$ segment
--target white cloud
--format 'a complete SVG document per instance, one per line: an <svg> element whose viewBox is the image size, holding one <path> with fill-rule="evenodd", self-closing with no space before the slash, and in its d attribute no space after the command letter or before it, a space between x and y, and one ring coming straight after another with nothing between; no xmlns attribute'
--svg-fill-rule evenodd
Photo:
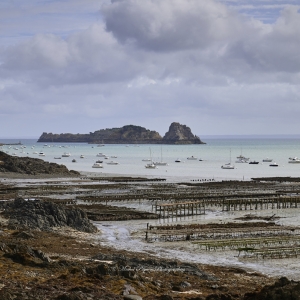
<svg viewBox="0 0 300 300"><path fill-rule="evenodd" d="M288 127L294 121L293 129L300 126L299 116L300 72L300 15L298 6L285 5L275 23L265 24L259 20L242 15L232 1L168 0L122 0L106 1L100 10L88 0L88 7L83 8L85 1L75 0L72 6L70 1L65 2L51 1L44 7L40 1L36 8L30 5L23 8L27 15L22 17L21 7L10 8L10 16L21 16L21 23L34 13L39 20L46 12L50 20L55 20L61 6L60 22L65 22L67 31L55 29L51 33L51 24L44 21L38 34L30 29L35 23L28 25L29 36L14 44L2 45L0 49L0 104L1 110L0 127L5 120L3 114L11 116L23 113L23 117L16 119L24 122L27 114L31 119L42 119L44 128L36 127L36 135L43 131L53 131L60 126L67 126L69 131L89 132L100 128L136 124L163 132L173 120L179 120L190 126L203 128L203 134L234 134L253 133L253 121L266 131L256 133L274 133L274 123L286 121L281 128L290 134ZM81 15L79 9L85 14L79 25L70 21ZM10 30L4 26L5 36L17 32L17 25ZM278 6L283 4L277 1L262 1L264 5ZM85 18L93 7L95 12L90 20ZM63 21L67 8L71 4L68 17ZM26 126L19 125L26 135ZM244 0L235 5L246 5ZM99 12L99 19L94 18Z"/></svg>

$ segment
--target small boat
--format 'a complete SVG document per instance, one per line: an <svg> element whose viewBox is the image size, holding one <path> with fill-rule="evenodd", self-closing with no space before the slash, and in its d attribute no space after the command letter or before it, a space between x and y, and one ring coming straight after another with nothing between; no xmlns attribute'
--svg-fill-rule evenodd
<svg viewBox="0 0 300 300"><path fill-rule="evenodd" d="M230 162L226 164L221 166L222 169L235 169L235 166L231 164L231 148L230 151Z"/></svg>
<svg viewBox="0 0 300 300"><path fill-rule="evenodd" d="M100 163L100 164L104 162L101 160L97 160L96 163Z"/></svg>
<svg viewBox="0 0 300 300"><path fill-rule="evenodd" d="M239 159L235 162L238 163L248 163L250 158L246 158L246 157L242 155L242 151L241 149L241 154L235 158Z"/></svg>
<svg viewBox="0 0 300 300"><path fill-rule="evenodd" d="M232 166L231 163L227 163L227 164L221 166L222 169L234 169L235 168L233 164Z"/></svg>
<svg viewBox="0 0 300 300"><path fill-rule="evenodd" d="M197 157L191 156L186 159L190 160L197 160Z"/></svg>
<svg viewBox="0 0 300 300"><path fill-rule="evenodd" d="M72 162L76 162L76 159L72 159Z"/></svg>
<svg viewBox="0 0 300 300"><path fill-rule="evenodd" d="M97 163L97 162L93 164L92 168L103 168L103 165L99 163Z"/></svg>
<svg viewBox="0 0 300 300"><path fill-rule="evenodd" d="M72 155L70 153L64 152L66 153L62 154L62 157L70 157Z"/></svg>
<svg viewBox="0 0 300 300"><path fill-rule="evenodd" d="M203 161L203 159L199 159L199 161Z"/></svg>
<svg viewBox="0 0 300 300"><path fill-rule="evenodd" d="M45 153L43 152L39 152L39 156L45 156Z"/></svg>
<svg viewBox="0 0 300 300"><path fill-rule="evenodd" d="M159 166L168 166L168 163L164 162L153 162L154 165Z"/></svg>
<svg viewBox="0 0 300 300"><path fill-rule="evenodd" d="M259 164L259 162L257 161L250 161L249 164Z"/></svg>
<svg viewBox="0 0 300 300"><path fill-rule="evenodd" d="M111 158L117 158L117 156L111 156Z"/></svg>
<svg viewBox="0 0 300 300"><path fill-rule="evenodd" d="M147 165L146 163L145 168L152 169L157 169L157 167L153 162L148 164Z"/></svg>
<svg viewBox="0 0 300 300"><path fill-rule="evenodd" d="M100 157L105 157L107 156L103 153L99 153L95 156Z"/></svg>
<svg viewBox="0 0 300 300"><path fill-rule="evenodd" d="M175 162L180 163L182 161L180 159L176 159Z"/></svg>
<svg viewBox="0 0 300 300"><path fill-rule="evenodd" d="M142 161L151 161L151 159L142 159Z"/></svg>
<svg viewBox="0 0 300 300"><path fill-rule="evenodd" d="M150 160L152 162L147 164L146 163L145 168L150 169L155 169L158 167L153 163L152 158L151 148L149 148L150 156Z"/></svg>
<svg viewBox="0 0 300 300"><path fill-rule="evenodd" d="M154 163L153 161L154 165L159 166L168 166L168 163L164 162L163 163L162 152L162 145L161 148L161 159L159 163L159 161L155 162Z"/></svg>
<svg viewBox="0 0 300 300"><path fill-rule="evenodd" d="M278 164L275 162L269 165L271 167L278 167Z"/></svg>
<svg viewBox="0 0 300 300"><path fill-rule="evenodd" d="M107 164L112 165L118 165L119 163L115 161L109 161L111 162L107 162Z"/></svg>
<svg viewBox="0 0 300 300"><path fill-rule="evenodd" d="M297 157L292 157L294 158L289 158L289 163L300 163L300 159Z"/></svg>
<svg viewBox="0 0 300 300"><path fill-rule="evenodd" d="M54 159L61 159L61 157L54 157Z"/></svg>
<svg viewBox="0 0 300 300"><path fill-rule="evenodd" d="M264 162L271 162L274 160L272 159L267 157L262 160Z"/></svg>
<svg viewBox="0 0 300 300"><path fill-rule="evenodd" d="M251 158L246 158L246 157L242 155L242 148L241 150L241 154L235 158L239 159L235 162L240 163L245 163L249 162L249 159Z"/></svg>
<svg viewBox="0 0 300 300"><path fill-rule="evenodd" d="M84 158L84 155L81 155L80 158Z"/></svg>

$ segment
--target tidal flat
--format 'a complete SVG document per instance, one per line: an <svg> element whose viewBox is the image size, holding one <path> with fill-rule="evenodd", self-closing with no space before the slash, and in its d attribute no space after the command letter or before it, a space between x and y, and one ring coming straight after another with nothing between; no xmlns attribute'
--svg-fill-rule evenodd
<svg viewBox="0 0 300 300"><path fill-rule="evenodd" d="M263 291L268 291L269 299L278 292L276 288L281 287L281 291L297 289L299 276L298 270L299 212L300 205L298 201L299 181L283 178L269 180L202 182L170 182L156 178L96 175L83 173L73 177L34 176L7 174L1 174L0 183L0 234L1 238L0 257L1 268L0 293L2 299L264 299ZM34 203L35 208L21 217L14 211L16 198ZM86 232L75 226L87 218L95 227L95 232ZM65 217L71 209L81 211L75 223ZM59 208L59 214L48 212L43 207L48 203Z"/></svg>

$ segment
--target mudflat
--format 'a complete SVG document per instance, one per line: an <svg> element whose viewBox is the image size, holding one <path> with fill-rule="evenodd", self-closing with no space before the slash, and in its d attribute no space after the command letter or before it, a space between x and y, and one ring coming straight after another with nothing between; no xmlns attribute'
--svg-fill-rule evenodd
<svg viewBox="0 0 300 300"><path fill-rule="evenodd" d="M277 299L278 293L285 297L296 294L299 287L299 283L277 276L266 276L254 270L228 266L194 263L179 258L169 259L146 253L113 247L103 243L101 230L89 230L77 226L88 221L93 222L109 221L118 223L130 220L144 220L146 224L149 220L170 219L170 216L163 216L161 211L155 211L154 206L160 203L194 203L201 199L206 199L212 205L218 205L219 200L230 194L230 199L244 199L240 208L237 201L227 209L245 209L249 205L260 205L255 199L270 198L281 193L281 197L297 189L297 183L284 184L279 181L184 183L177 184L131 177L120 180L120 176L89 177L87 173L74 177L5 174L0 176L0 237L0 299L174 299ZM263 219L246 211L243 218L232 223L220 224L194 222L186 223L170 222L164 227L159 225L146 228L141 234L144 243L171 243L165 239L164 230L168 230L170 238L183 237L183 243L191 243L205 240L214 241L199 235L199 231L217 233L227 227L227 233L222 232L222 240L230 240L229 233L233 231L242 232L241 228L252 229L264 228L273 233L277 216L268 214ZM128 203L144 204L145 209L141 210L131 207ZM190 209L176 211L178 217L180 213L193 214ZM24 205L23 216L18 213L19 205ZM28 210L25 203L30 201L32 206ZM24 222L25 217L36 222ZM282 227L279 231L291 229ZM147 230L149 240L145 241Z"/></svg>

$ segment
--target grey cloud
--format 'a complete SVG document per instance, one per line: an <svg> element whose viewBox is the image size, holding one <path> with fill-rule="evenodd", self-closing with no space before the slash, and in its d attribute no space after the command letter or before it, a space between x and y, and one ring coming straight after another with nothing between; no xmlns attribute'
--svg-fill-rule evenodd
<svg viewBox="0 0 300 300"><path fill-rule="evenodd" d="M172 51L196 48L206 48L215 42L223 42L229 39L233 39L241 34L243 25L237 13L230 10L225 6L215 1L205 1L191 0L187 1L179 0L167 0L163 1L157 0L150 1L150 0L141 1L135 0L114 0L111 5L107 5L102 8L102 12L105 18L107 30L111 32L122 42L132 42L136 45L143 48L156 51Z"/></svg>

